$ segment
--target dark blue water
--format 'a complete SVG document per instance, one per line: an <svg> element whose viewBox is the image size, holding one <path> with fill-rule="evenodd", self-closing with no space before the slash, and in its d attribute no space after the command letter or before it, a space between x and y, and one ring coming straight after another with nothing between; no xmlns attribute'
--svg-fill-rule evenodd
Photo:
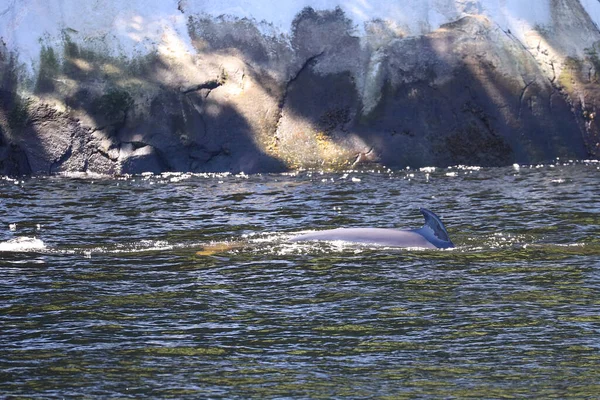
<svg viewBox="0 0 600 400"><path fill-rule="evenodd" d="M600 163L572 163L501 169L458 168L416 171L370 171L339 173L304 172L282 175L171 175L112 178L74 176L0 180L0 397L13 398L456 398L597 398L600 388ZM409 250L338 243L289 243L288 238L301 231L345 226L418 227L423 223L417 208L427 207L441 215L457 248L452 250Z"/></svg>

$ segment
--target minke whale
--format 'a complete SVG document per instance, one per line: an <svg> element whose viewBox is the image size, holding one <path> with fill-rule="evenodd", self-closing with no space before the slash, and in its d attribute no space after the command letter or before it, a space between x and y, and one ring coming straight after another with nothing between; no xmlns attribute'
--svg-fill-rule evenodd
<svg viewBox="0 0 600 400"><path fill-rule="evenodd" d="M340 228L309 233L294 237L289 240L294 242L309 241L343 241L357 243L372 244L395 247L410 248L422 248L433 249L438 248L442 249L453 248L454 246L441 220L436 214L429 210L421 207L420 211L423 215L425 219L425 224L421 228L409 230L403 230L379 228Z"/></svg>

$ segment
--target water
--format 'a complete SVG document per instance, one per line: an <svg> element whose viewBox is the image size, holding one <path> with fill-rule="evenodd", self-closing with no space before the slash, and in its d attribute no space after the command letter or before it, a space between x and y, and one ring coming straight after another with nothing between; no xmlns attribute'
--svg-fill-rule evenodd
<svg viewBox="0 0 600 400"><path fill-rule="evenodd" d="M170 174L112 179L84 176L0 180L0 396L51 398L379 398L594 398L600 393L600 163L573 163L496 169L462 168L410 171L376 171L245 176ZM290 243L286 240L300 231L346 226L417 227L423 222L417 208L425 206L440 214L457 248L452 250L407 250L336 243Z"/></svg>

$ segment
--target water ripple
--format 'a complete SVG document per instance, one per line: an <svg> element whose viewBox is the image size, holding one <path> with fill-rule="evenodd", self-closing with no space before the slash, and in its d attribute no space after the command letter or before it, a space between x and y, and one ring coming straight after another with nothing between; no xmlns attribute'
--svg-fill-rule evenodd
<svg viewBox="0 0 600 400"><path fill-rule="evenodd" d="M0 180L0 370L0 392L9 397L166 398L480 398L523 397L594 398L600 390L600 316L600 250L599 163L587 162L493 169L458 166L451 169L348 171L341 173L309 171L278 175L168 174L112 178L86 175ZM408 250L339 243L291 243L287 240L298 232L342 226L415 227L423 223L417 209L424 206L440 213L457 248L448 251Z"/></svg>

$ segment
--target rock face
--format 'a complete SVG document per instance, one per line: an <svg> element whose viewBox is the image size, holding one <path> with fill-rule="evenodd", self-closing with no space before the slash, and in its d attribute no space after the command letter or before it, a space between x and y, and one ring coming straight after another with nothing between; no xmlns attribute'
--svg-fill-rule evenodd
<svg viewBox="0 0 600 400"><path fill-rule="evenodd" d="M249 3L177 1L119 3L107 0L103 7L67 0L59 1L21 0L0 11L0 151L0 174L48 174L72 170L111 174L172 171L274 172L297 167L338 168L375 161L392 167L465 164L488 166L543 162L559 157L574 158L597 157L600 153L600 134L596 106L600 97L600 30L600 5L584 0L534 0L526 6L501 6L493 0L441 0L432 5L414 0L376 2L367 10L364 2L337 4L329 0L296 10L292 1L282 3L280 15L264 15L265 9L258 0Z"/></svg>

